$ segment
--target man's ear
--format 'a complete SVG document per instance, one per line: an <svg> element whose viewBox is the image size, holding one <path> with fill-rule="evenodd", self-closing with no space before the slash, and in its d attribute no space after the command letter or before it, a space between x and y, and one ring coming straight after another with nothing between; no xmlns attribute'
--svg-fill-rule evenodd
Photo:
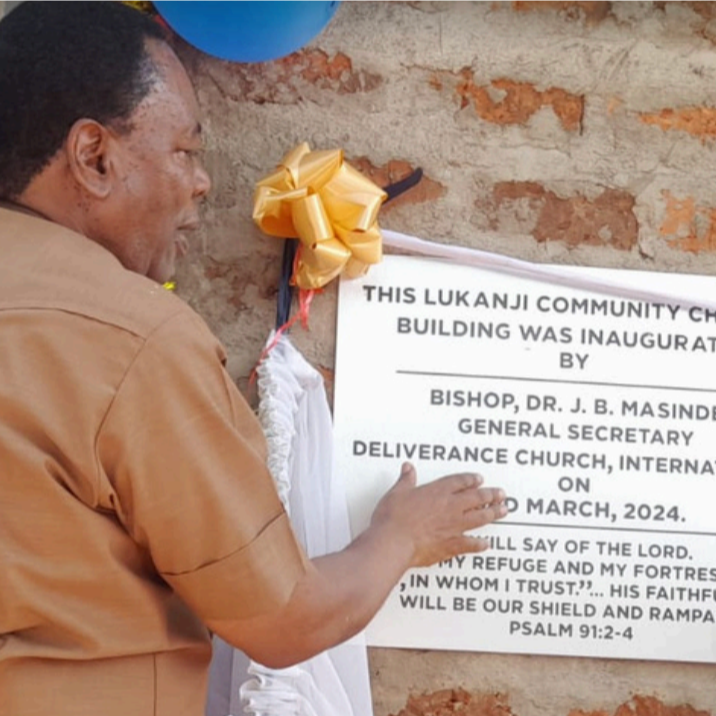
<svg viewBox="0 0 716 716"><path fill-rule="evenodd" d="M73 177L84 190L94 197L100 199L106 198L111 191L113 180L114 159L111 154L115 147L110 130L99 122L89 119L81 119L76 121L69 131L66 142L67 157L70 171Z"/></svg>

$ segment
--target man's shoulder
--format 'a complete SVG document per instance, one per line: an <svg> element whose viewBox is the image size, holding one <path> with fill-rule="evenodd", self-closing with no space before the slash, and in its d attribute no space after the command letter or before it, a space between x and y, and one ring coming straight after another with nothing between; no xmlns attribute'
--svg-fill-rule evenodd
<svg viewBox="0 0 716 716"><path fill-rule="evenodd" d="M145 338L167 321L181 314L196 317L199 326L202 322L188 305L156 282L125 269L109 251L83 236L44 219L22 212L0 207L0 253L3 257L0 267L0 310L37 310L60 311L76 314Z"/></svg>

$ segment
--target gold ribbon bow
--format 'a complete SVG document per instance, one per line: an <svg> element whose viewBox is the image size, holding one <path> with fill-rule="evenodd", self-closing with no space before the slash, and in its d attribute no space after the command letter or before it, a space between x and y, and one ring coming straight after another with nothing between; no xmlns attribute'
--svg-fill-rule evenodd
<svg viewBox="0 0 716 716"><path fill-rule="evenodd" d="M258 182L254 200L253 219L264 233L281 238L297 238L301 242L292 280L299 288L310 290L321 288L342 272L351 279L363 275L371 264L379 263L382 256L381 235L377 223L378 212L388 194L345 162L342 150L311 151L307 143L303 143L287 154L274 172Z"/></svg>

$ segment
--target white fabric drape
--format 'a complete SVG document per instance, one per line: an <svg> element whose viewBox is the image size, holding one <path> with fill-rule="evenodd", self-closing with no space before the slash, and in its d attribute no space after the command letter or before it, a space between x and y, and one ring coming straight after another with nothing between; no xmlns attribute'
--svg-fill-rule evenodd
<svg viewBox="0 0 716 716"><path fill-rule="evenodd" d="M321 375L310 366L284 334L258 368L258 383L260 400L259 415L269 446L269 467L290 517L295 532L310 558L342 549L351 540L345 494L341 481L332 478L332 422ZM279 670L269 669L248 660L246 656L216 638L206 716L373 716L366 648L361 635L294 667Z"/></svg>

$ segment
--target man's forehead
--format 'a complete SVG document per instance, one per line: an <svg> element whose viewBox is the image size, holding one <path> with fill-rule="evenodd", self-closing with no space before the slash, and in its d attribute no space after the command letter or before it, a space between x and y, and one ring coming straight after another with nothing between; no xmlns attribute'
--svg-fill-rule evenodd
<svg viewBox="0 0 716 716"><path fill-rule="evenodd" d="M137 108L139 115L143 105L148 109L153 105L163 105L163 111L170 111L171 117L166 117L182 124L186 133L195 136L201 136L200 112L193 86L183 65L171 48L164 42L150 38L147 42L147 50L157 72L158 80L145 98Z"/></svg>
<svg viewBox="0 0 716 716"><path fill-rule="evenodd" d="M193 87L184 66L172 48L167 42L153 38L148 38L146 42L147 53L160 76L164 77L169 82L173 81Z"/></svg>

